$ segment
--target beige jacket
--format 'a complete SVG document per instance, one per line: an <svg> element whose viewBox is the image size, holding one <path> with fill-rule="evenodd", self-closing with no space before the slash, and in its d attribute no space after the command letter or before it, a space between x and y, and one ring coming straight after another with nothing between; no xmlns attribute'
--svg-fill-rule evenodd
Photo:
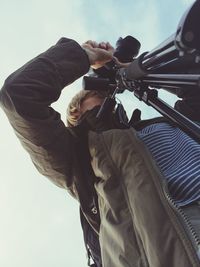
<svg viewBox="0 0 200 267"><path fill-rule="evenodd" d="M105 267L126 267L130 266L139 267L195 267L200 266L200 262L198 257L199 249L199 242L192 234L191 226L187 224L184 219L184 215L176 206L170 198L165 181L163 177L148 151L140 140L137 138L135 130L133 128L125 130L112 130L99 134L91 132L89 138L90 153L92 157L92 165L96 176L100 177L100 181L96 185L96 189L98 194L101 219L100 237L100 241L102 248L102 259Z"/></svg>

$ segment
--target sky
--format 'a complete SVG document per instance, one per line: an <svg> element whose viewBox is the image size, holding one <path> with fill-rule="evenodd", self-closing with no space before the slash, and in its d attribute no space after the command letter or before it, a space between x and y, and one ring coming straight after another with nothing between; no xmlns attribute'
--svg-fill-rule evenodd
<svg viewBox="0 0 200 267"><path fill-rule="evenodd" d="M141 41L141 52L150 51L175 32L179 21L184 12L193 2L192 0L105 0L98 1L92 0L58 0L54 1L44 0L0 0L0 33L1 37L0 56L0 86L2 86L6 77L29 60L46 50L64 36L75 40L81 44L86 40L108 41L114 46L118 38L132 35ZM20 145L2 110L0 109L0 221L0 267L64 267L69 266L74 267L87 266L86 256L79 219L79 204L74 200L63 190L55 186L47 179L39 174L31 162L29 156ZM129 115L136 106L142 110L143 118L150 118L157 115L153 110L135 99L131 92L126 92L120 97ZM71 96L81 88L81 78L72 85L64 89L60 99L52 106L60 112L63 120L65 120L65 111ZM174 98L164 93L160 94L172 105Z"/></svg>

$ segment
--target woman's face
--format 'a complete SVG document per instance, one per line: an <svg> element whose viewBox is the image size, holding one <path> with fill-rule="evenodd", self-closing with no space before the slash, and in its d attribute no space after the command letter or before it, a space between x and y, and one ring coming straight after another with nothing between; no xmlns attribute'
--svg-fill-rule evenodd
<svg viewBox="0 0 200 267"><path fill-rule="evenodd" d="M84 114L87 110L91 110L92 109L96 106L98 106L102 104L104 100L104 99L101 98L97 96L93 96L86 98L81 104L80 110L81 114Z"/></svg>

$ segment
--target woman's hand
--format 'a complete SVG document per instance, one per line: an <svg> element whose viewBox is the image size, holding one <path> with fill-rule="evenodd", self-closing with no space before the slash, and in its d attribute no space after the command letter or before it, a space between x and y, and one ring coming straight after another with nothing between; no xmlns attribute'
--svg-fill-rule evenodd
<svg viewBox="0 0 200 267"><path fill-rule="evenodd" d="M82 45L82 47L86 52L88 56L90 63L91 67L95 69L97 69L103 66L108 62L112 60L113 58L114 49L109 42L104 42L98 43L94 41L89 40Z"/></svg>

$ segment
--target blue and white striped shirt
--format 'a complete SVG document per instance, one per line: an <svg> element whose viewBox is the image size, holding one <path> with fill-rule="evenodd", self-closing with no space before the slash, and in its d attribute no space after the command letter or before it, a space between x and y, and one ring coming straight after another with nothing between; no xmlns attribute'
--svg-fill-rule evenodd
<svg viewBox="0 0 200 267"><path fill-rule="evenodd" d="M196 200L200 200L200 146L197 142L192 139L185 133L178 128L168 124L169 123L157 123L146 127L140 131L138 133L139 138L144 142L150 151L157 164L167 181L168 185L169 191L173 199L180 205L185 205L190 203Z"/></svg>

